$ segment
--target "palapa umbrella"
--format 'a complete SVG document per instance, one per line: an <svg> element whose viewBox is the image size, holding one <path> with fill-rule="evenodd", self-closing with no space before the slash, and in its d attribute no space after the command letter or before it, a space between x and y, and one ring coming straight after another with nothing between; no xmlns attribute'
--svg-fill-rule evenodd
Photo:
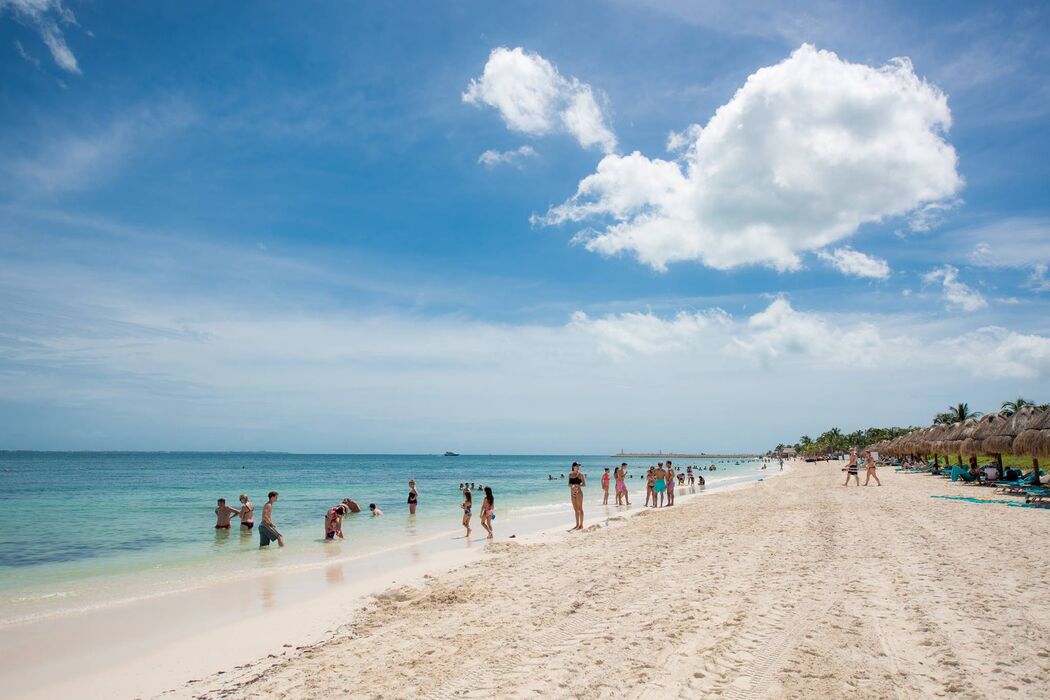
<svg viewBox="0 0 1050 700"><path fill-rule="evenodd" d="M1037 471L1038 477L1038 457L1050 457L1050 410L1039 411L1035 409L1030 415L1024 425L1024 429L1018 434L1013 443L1013 450L1015 454L1031 455L1033 459L1033 469Z"/></svg>
<svg viewBox="0 0 1050 700"><path fill-rule="evenodd" d="M979 419L969 419L966 423L971 424L963 428L964 437L960 448L963 454L976 456L981 453L981 444L984 437L980 435L982 431L990 433L991 427L995 425L1003 419L996 413L992 413L984 416Z"/></svg>
<svg viewBox="0 0 1050 700"><path fill-rule="evenodd" d="M945 454L946 458L951 454L958 454L958 462L961 467L962 461L960 448L962 441L965 422L957 422L951 424L947 430L938 442L941 452Z"/></svg>
<svg viewBox="0 0 1050 700"><path fill-rule="evenodd" d="M971 447L977 451L973 453L984 453L994 455L1000 472L1002 472L1001 452L988 449L985 441L997 435L1010 417L1000 413L990 413L980 419L977 428L969 439L975 443Z"/></svg>

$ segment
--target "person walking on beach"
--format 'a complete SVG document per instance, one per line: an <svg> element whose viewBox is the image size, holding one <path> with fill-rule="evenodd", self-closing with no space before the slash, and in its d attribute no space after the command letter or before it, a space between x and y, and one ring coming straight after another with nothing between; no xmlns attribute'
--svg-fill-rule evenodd
<svg viewBox="0 0 1050 700"><path fill-rule="evenodd" d="M285 545L283 536L277 528L273 520L273 507L277 500L279 495L277 491L271 491L268 495L268 502L263 506L262 518L262 522L259 529L260 537L260 547L265 547L276 540L280 548Z"/></svg>
<svg viewBox="0 0 1050 700"><path fill-rule="evenodd" d="M217 506L215 512L217 519L214 529L219 530L229 530L231 527L231 518L239 515L240 511L234 508L227 506L226 499L220 497L217 501Z"/></svg>
<svg viewBox="0 0 1050 700"><path fill-rule="evenodd" d="M340 504L328 510L325 519L325 540L333 540L337 536L342 540L344 537L341 526L343 516L349 511L345 504Z"/></svg>
<svg viewBox="0 0 1050 700"><path fill-rule="evenodd" d="M409 480L408 482L409 490L407 502L410 514L414 515L416 513L416 509L418 502L418 492L414 480Z"/></svg>
<svg viewBox="0 0 1050 700"><path fill-rule="evenodd" d="M603 490L603 505L607 505L608 503L610 479L610 469L606 466L601 481L601 486Z"/></svg>
<svg viewBox="0 0 1050 700"><path fill-rule="evenodd" d="M676 475L673 467L671 461L667 462L665 481L665 486L667 493L667 506L673 506L674 502L674 494Z"/></svg>
<svg viewBox="0 0 1050 700"><path fill-rule="evenodd" d="M241 494L239 498L241 505L239 513L240 525L241 531L246 533L253 529L254 525L254 507L246 494Z"/></svg>
<svg viewBox="0 0 1050 700"><path fill-rule="evenodd" d="M874 478L876 482L876 485L881 486L881 483L876 473L876 466L875 461L870 451L865 452L866 470L866 479L864 484L866 487L869 483L870 479Z"/></svg>
<svg viewBox="0 0 1050 700"><path fill-rule="evenodd" d="M585 475L581 472L579 463L573 461L568 481L573 509L575 514L575 526L571 530L582 530L584 518L583 499L583 488L585 485Z"/></svg>
<svg viewBox="0 0 1050 700"><path fill-rule="evenodd" d="M481 525L488 533L487 538L491 540L494 536L492 525L492 520L494 517L494 497L491 487L484 487L485 496L483 502L480 517Z"/></svg>
<svg viewBox="0 0 1050 700"><path fill-rule="evenodd" d="M471 533L470 523L472 512L472 496L469 489L464 489L463 492L464 501L460 504L463 511L462 523L466 530L466 538L469 538Z"/></svg>
<svg viewBox="0 0 1050 700"><path fill-rule="evenodd" d="M855 481L857 486L859 486L859 480L857 460L857 453L856 448L852 448L851 450L849 463L846 468L847 475L843 486L848 486L851 475Z"/></svg>

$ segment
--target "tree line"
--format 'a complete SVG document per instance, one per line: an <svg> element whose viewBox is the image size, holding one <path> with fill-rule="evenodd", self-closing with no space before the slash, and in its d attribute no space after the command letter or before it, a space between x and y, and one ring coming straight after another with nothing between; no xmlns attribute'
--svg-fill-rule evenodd
<svg viewBox="0 0 1050 700"><path fill-rule="evenodd" d="M800 454L809 455L845 452L853 446L860 447L884 440L893 439L916 429L921 426L910 426L906 427L874 427L845 433L837 427L827 430L814 439L807 435L803 435L793 444L780 443L770 452L774 454L783 452L787 448L793 448ZM971 410L968 403L962 402L949 407L946 411L935 414L932 419L932 424L949 424L984 415L980 412ZM1025 406L1032 406L1042 410L1050 409L1049 404L1037 404L1021 397L1002 403L998 413L1009 416Z"/></svg>

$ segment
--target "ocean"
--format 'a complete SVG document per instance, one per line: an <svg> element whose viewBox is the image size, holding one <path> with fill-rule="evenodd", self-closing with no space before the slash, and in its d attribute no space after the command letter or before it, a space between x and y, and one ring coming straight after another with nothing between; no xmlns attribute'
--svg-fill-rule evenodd
<svg viewBox="0 0 1050 700"><path fill-rule="evenodd" d="M306 455L275 453L70 453L0 452L0 624L112 604L285 568L302 567L404 547L454 546L462 536L459 483L491 485L496 497L496 539L573 521L564 475L574 460L581 462L588 477L586 516L616 513L615 507L602 508L600 480L603 469L622 460L605 456L566 456ZM288 544L280 551L259 552L257 533L241 534L235 518L231 532L214 530L216 498L223 497L235 508L240 493L247 493L255 505L257 524L269 490L281 492L273 515ZM702 471L709 489L765 476L755 460L681 459L675 465L717 466L717 472ZM326 543L323 537L323 513L346 496L358 501L364 512L344 518L344 542ZM629 486L635 508L644 501L644 471L656 459L630 459ZM415 479L420 496L416 516L409 516L406 502L409 478ZM373 519L366 508L375 502L386 515ZM485 537L475 514L472 541Z"/></svg>

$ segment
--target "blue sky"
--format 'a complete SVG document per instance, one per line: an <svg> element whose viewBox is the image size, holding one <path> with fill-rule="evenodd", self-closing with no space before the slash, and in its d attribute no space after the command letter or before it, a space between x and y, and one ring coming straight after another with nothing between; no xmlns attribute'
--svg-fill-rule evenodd
<svg viewBox="0 0 1050 700"><path fill-rule="evenodd" d="M486 3L150 4L0 0L0 447L43 449L250 449L381 452L602 452L618 449L753 450L827 428L922 423L949 402L966 401L984 411L1018 395L1050 401L1050 265L1048 13L1039 3L886 4L862 10L824 1L804 4L674 2Z"/></svg>

